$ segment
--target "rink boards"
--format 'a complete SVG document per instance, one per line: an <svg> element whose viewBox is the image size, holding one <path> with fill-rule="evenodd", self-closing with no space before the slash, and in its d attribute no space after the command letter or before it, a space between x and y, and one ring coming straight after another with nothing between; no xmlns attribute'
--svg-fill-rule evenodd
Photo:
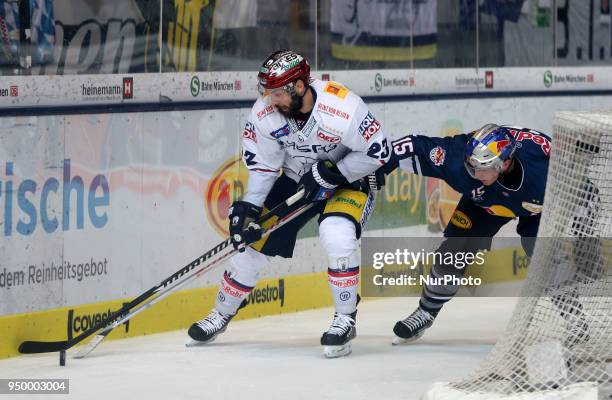
<svg viewBox="0 0 612 400"><path fill-rule="evenodd" d="M3 339L0 343L0 358L10 357L19 354L16 350L23 339L50 341L71 338L80 334L123 305L123 301L132 300L127 298L96 303L1 317L0 324L3 334ZM240 311L236 319L256 318L261 316L292 312L331 305L331 297L327 285L325 272L261 280L247 299L248 305ZM208 313L212 306L217 292L216 287L190 289L178 292L161 301L152 308L143 312L116 329L110 334L109 339L114 339L144 335L179 329L185 329ZM188 339L185 332L185 342Z"/></svg>
<svg viewBox="0 0 612 400"><path fill-rule="evenodd" d="M0 325L4 334L4 340L0 341L0 359L18 355L17 348L24 339L48 341L71 339L98 323L132 298L88 304L0 317ZM239 311L236 320L254 318L330 306L332 301L325 271L261 280L247 298L247 305ZM161 301L152 308L141 313L114 330L109 336L110 340L144 335L187 328L195 321L206 315L213 305L217 291L217 287L206 287L180 291ZM487 263L495 264L496 268L472 268L466 276L480 278L489 284L515 282L519 282L525 279L527 270L524 266L517 270L517 264L509 262L509 255L517 249L497 249L487 255ZM387 288L390 292L369 294L374 297L404 296L418 297L420 293L420 286L407 286L402 288ZM469 288L458 295L505 296L518 293L516 285L510 292L487 293L476 287ZM368 279L370 274L362 274L363 279ZM402 289L399 293L392 289Z"/></svg>
<svg viewBox="0 0 612 400"><path fill-rule="evenodd" d="M6 333L0 346L0 358L15 355L17 343L27 339L65 339L70 327L74 335L123 302L150 288L226 237L226 211L234 196L240 197L246 187L246 172L238 158L240 139L248 109L225 109L142 113L8 117L0 118L0 231L4 235L0 247L0 329ZM395 138L411 133L439 136L466 131L492 121L502 124L520 124L550 133L553 113L558 110L611 107L612 100L603 96L565 96L386 102L370 104L388 137ZM324 271L328 268L316 241L316 227L310 226L304 232L293 261L275 261L264 273L260 289L279 287L283 279L285 302L281 308L279 300L260 303L241 311L241 318L329 305L330 301ZM113 335L136 335L186 327L209 310L222 268L199 279L197 287L175 295L132 321ZM369 228L385 236L390 231L427 226L426 179L406 174L388 184L381 195ZM274 288L261 295L274 298Z"/></svg>

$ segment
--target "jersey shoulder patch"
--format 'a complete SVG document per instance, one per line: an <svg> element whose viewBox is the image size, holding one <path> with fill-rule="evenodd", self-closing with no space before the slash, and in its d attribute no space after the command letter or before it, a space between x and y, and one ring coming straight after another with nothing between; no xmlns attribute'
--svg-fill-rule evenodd
<svg viewBox="0 0 612 400"><path fill-rule="evenodd" d="M345 99L345 98L349 92L347 88L340 84L332 81L330 81L325 84L323 90L326 94L327 93L331 94L341 99Z"/></svg>
<svg viewBox="0 0 612 400"><path fill-rule="evenodd" d="M339 83L331 81L324 82L319 80L312 80L311 87L315 90L317 95L316 108L319 112L333 117L348 120L353 115L359 104L360 98L343 85Z"/></svg>

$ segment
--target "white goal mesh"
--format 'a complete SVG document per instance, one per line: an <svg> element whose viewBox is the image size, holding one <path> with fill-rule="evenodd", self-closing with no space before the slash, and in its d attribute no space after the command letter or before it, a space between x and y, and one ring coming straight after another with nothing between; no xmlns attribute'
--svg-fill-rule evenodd
<svg viewBox="0 0 612 400"><path fill-rule="evenodd" d="M480 367L470 376L458 382L436 385L423 397L429 399L500 399L504 398L591 399L612 399L612 112L560 112L555 115L551 155L544 207L535 250L530 264L528 278L507 329Z"/></svg>

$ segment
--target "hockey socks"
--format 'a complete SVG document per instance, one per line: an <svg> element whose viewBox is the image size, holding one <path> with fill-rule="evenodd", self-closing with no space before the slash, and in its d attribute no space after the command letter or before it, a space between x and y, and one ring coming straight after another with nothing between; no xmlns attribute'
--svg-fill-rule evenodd
<svg viewBox="0 0 612 400"><path fill-rule="evenodd" d="M231 277L231 272L225 271L220 284L215 301L215 308L223 314L232 315L236 314L242 302L252 290L254 286L248 286L239 282L235 279Z"/></svg>
<svg viewBox="0 0 612 400"><path fill-rule="evenodd" d="M343 314L351 314L356 310L357 300L357 294L359 282L359 267L358 266L351 268L347 268L342 270L328 269L328 282L332 291L336 312Z"/></svg>

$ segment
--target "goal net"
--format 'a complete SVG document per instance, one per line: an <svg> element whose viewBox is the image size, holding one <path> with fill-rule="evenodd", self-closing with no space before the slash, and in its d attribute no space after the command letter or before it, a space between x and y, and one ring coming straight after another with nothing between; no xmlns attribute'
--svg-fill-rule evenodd
<svg viewBox="0 0 612 400"><path fill-rule="evenodd" d="M544 207L534 254L531 260L527 279L506 331L477 370L465 379L455 382L437 384L424 395L424 399L598 399L612 400L612 111L602 112L560 112L555 115L551 154Z"/></svg>

